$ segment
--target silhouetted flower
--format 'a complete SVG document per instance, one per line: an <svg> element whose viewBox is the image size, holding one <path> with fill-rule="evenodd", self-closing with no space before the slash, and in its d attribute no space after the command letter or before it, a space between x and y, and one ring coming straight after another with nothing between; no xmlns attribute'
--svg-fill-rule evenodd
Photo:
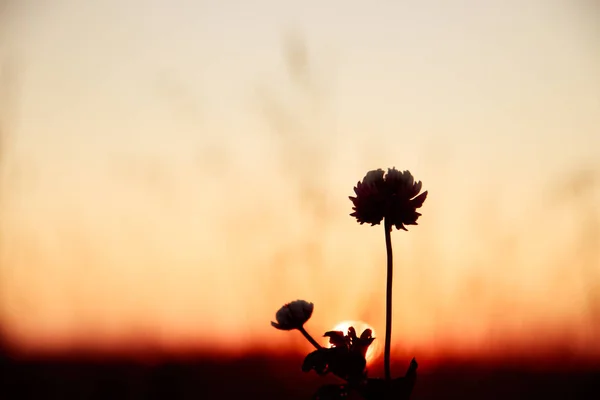
<svg viewBox="0 0 600 400"><path fill-rule="evenodd" d="M282 330L286 330L301 329L306 321L311 317L314 307L313 303L308 302L304 300L296 300L282 306L276 313L276 322L271 322L271 325L276 328Z"/></svg>
<svg viewBox="0 0 600 400"><path fill-rule="evenodd" d="M341 331L329 331L324 334L324 337L329 337L330 344L334 347L319 349L311 353L306 357L302 368L305 373L313 369L321 376L330 372L347 381L354 386L366 379L366 351L375 338L371 338L371 330L367 329L362 333L360 338L356 336L355 328L349 327L347 336Z"/></svg>
<svg viewBox="0 0 600 400"><path fill-rule="evenodd" d="M358 353L364 358L366 358L366 354L369 347L376 338L373 338L371 329L365 329L362 333L360 337L357 337L356 332L354 327L350 326L346 335L341 331L329 331L324 334L324 337L329 337L330 344L336 347L340 347L345 346L349 352Z"/></svg>
<svg viewBox="0 0 600 400"><path fill-rule="evenodd" d="M408 171L401 172L392 167L384 177L384 171L380 169L369 171L363 179L359 181L354 189L356 197L349 197L353 204L353 211L350 215L355 217L360 224L369 223L373 225L380 224L384 217L390 228L394 226L398 229L407 230L405 225L417 225L417 219L421 214L415 210L421 207L427 196L427 191L420 194L422 183L414 181L412 174Z"/></svg>
<svg viewBox="0 0 600 400"><path fill-rule="evenodd" d="M368 348L372 343L376 339L372 337L372 333L371 329L365 329L362 333L360 337L357 337L354 328L350 326L349 331L349 336L351 336L351 351L360 353L365 359Z"/></svg>

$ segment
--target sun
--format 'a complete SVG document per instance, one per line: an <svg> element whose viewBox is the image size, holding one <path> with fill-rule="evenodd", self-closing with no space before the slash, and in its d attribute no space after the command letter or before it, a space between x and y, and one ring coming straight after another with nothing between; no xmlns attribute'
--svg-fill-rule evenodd
<svg viewBox="0 0 600 400"><path fill-rule="evenodd" d="M362 321L356 321L349 320L338 323L332 330L337 331L341 331L347 334L348 329L350 326L354 327L358 336L360 336L365 329L371 329L372 333L372 337L376 338L373 342L369 347L366 354L366 360L367 364L371 364L374 360L378 353L379 345L377 335L373 327Z"/></svg>

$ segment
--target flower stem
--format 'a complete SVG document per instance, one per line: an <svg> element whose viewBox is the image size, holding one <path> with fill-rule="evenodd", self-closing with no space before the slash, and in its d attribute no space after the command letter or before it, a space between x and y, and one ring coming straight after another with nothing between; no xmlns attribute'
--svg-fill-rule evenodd
<svg viewBox="0 0 600 400"><path fill-rule="evenodd" d="M390 354L391 346L392 318L392 293L393 271L393 260L391 238L391 225L386 221L384 221L385 235L387 258L387 273L386 296L386 320L385 343L384 358L385 380L389 385L391 382Z"/></svg>
<svg viewBox="0 0 600 400"><path fill-rule="evenodd" d="M298 329L303 335L317 350L322 348L314 339L304 328L303 326Z"/></svg>

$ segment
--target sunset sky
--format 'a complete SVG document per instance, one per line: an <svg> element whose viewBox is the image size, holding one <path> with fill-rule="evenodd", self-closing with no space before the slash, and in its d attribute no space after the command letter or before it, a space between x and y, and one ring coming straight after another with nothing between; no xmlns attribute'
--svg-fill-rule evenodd
<svg viewBox="0 0 600 400"><path fill-rule="evenodd" d="M508 346L531 349L561 345L578 354L600 354L600 277L600 5L591 0L387 1L167 0L24 0L9 4L0 21L2 170L0 320L9 338L24 348L112 347L205 348L247 352L256 346L310 348L299 334L277 331L269 325L280 305L300 297L316 304L307 329L317 336L344 320L364 320L376 329L383 344L385 277L384 227L359 226L350 216L352 188L370 169L393 167L410 170L429 192L418 226L392 233L395 254L394 343L397 351L410 354L483 353Z"/></svg>

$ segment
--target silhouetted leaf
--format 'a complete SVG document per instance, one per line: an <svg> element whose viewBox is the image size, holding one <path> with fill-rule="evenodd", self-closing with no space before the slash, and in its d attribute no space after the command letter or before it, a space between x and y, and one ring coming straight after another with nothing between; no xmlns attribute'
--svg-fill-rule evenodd
<svg viewBox="0 0 600 400"><path fill-rule="evenodd" d="M356 390L367 400L382 400L386 399L403 400L408 400L412 392L416 379L416 370L418 366L415 359L413 358L405 376L399 378L393 379L389 388L384 379L367 379L365 384Z"/></svg>
<svg viewBox="0 0 600 400"><path fill-rule="evenodd" d="M329 349L319 349L310 353L305 357L302 367L302 372L308 372L313 369L320 375L325 375L328 371L328 367L330 356L328 352Z"/></svg>
<svg viewBox="0 0 600 400"><path fill-rule="evenodd" d="M344 334L342 331L329 331L324 334L324 337L329 337L330 344L336 347L347 347L349 344L348 339Z"/></svg>
<svg viewBox="0 0 600 400"><path fill-rule="evenodd" d="M302 368L303 372L308 372L313 369L320 375L324 375L330 372L343 379L349 382L353 382L357 383L365 379L365 373L366 361L362 355L358 353L352 353L345 347L334 347L330 348L324 348L314 351L306 356Z"/></svg>

